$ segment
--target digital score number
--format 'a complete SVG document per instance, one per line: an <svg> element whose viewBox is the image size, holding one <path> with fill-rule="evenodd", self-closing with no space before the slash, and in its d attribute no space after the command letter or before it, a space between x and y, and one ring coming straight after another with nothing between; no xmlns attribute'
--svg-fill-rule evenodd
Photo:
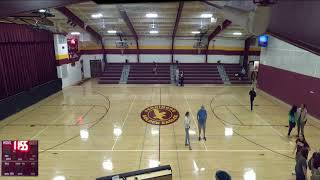
<svg viewBox="0 0 320 180"><path fill-rule="evenodd" d="M27 141L14 141L13 144L13 148L15 151L19 151L26 152L29 150L29 142Z"/></svg>
<svg viewBox="0 0 320 180"><path fill-rule="evenodd" d="M2 155L1 160L1 175L4 176L38 176L38 141L34 140L29 141L5 140L6 141L1 141L1 151Z"/></svg>

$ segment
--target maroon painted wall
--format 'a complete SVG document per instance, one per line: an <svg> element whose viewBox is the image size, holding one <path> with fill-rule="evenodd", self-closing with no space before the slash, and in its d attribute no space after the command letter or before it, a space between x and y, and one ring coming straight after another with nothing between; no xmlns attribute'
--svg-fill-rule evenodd
<svg viewBox="0 0 320 180"><path fill-rule="evenodd" d="M259 88L271 95L278 98L287 103L292 105L293 104L300 105L298 104L304 103L307 105L308 111L310 114L320 119L320 113L319 109L320 105L320 79L313 77L300 74L269 66L261 64L259 66L259 77L258 84ZM310 91L314 91L314 94L311 94Z"/></svg>
<svg viewBox="0 0 320 180"><path fill-rule="evenodd" d="M24 25L10 24L0 23L0 99L8 97L24 91L27 91L34 87L44 84L50 81L58 79L55 63L55 56L53 35L51 32L43 30L36 30L28 26Z"/></svg>

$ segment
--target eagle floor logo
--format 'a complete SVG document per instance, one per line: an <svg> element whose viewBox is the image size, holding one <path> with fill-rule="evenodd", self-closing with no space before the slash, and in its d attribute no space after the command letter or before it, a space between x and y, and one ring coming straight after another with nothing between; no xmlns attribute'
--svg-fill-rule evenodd
<svg viewBox="0 0 320 180"><path fill-rule="evenodd" d="M150 124L157 125L167 125L176 122L179 118L179 113L176 109L169 106L163 105L153 105L155 106L151 106L145 109L141 112L141 119Z"/></svg>

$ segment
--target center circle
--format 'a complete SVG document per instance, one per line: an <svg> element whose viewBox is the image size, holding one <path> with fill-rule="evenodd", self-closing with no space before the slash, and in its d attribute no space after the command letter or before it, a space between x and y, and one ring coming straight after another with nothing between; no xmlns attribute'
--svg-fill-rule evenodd
<svg viewBox="0 0 320 180"><path fill-rule="evenodd" d="M156 105L148 107L141 111L141 119L146 122L153 125L166 125L171 124L175 122L179 119L179 112L174 108L169 106L163 105Z"/></svg>

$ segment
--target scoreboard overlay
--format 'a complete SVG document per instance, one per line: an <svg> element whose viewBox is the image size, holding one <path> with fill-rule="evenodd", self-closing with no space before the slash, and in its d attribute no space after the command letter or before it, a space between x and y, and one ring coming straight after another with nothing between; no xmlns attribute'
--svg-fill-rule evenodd
<svg viewBox="0 0 320 180"><path fill-rule="evenodd" d="M15 140L2 140L0 149L1 151L1 176L38 176L38 141L36 140L27 141Z"/></svg>

